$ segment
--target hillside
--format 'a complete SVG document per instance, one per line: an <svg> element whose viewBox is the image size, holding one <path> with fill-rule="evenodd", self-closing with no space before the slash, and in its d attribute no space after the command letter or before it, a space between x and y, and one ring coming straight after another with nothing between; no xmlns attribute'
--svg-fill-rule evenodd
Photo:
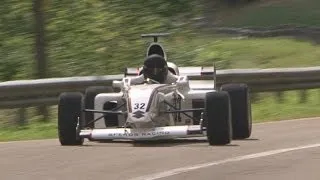
<svg viewBox="0 0 320 180"><path fill-rule="evenodd" d="M134 3L128 3L124 1L117 0L108 3L96 1L51 2L45 5L46 17L46 36L49 71L50 77L111 74L120 73L125 66L139 66L144 58L147 39L140 39L140 34L154 32L168 32L172 33L171 37L162 40L168 52L170 59L180 65L211 65L213 60L217 61L221 68L228 68L275 67L320 65L317 59L319 55L319 48L306 41L298 41L294 39L283 38L263 39L244 39L228 37L215 34L202 26L197 26L199 22L198 17L205 16L201 23L208 27L212 22L216 26L233 26L237 27L250 26L271 26L285 24L319 25L319 12L316 7L319 7L319 2L315 0L284 0L278 1L274 0L268 1L263 0L235 7L207 3L211 1L146 1L139 0ZM0 80L24 79L32 79L34 68L34 46L32 2L4 1L0 9L2 13L0 28L1 45ZM286 47L280 49L276 46Z"/></svg>

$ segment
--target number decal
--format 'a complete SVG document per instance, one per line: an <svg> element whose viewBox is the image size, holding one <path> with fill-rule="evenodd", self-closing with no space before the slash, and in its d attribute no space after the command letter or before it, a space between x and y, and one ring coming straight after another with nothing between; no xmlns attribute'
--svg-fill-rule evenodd
<svg viewBox="0 0 320 180"><path fill-rule="evenodd" d="M145 103L141 103L140 109L144 109L145 105Z"/></svg>
<svg viewBox="0 0 320 180"><path fill-rule="evenodd" d="M145 107L145 103L135 103L134 109L144 109Z"/></svg>

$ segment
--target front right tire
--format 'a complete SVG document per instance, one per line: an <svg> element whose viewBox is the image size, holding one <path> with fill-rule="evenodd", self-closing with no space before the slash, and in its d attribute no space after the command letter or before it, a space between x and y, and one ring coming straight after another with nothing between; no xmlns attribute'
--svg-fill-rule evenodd
<svg viewBox="0 0 320 180"><path fill-rule="evenodd" d="M82 94L77 92L66 92L68 93L63 93L59 96L58 111L58 133L60 144L64 146L67 145L82 145L84 141L84 139L80 137L78 133L76 127L77 129L78 117L80 120L80 128L82 124L81 122L82 98Z"/></svg>

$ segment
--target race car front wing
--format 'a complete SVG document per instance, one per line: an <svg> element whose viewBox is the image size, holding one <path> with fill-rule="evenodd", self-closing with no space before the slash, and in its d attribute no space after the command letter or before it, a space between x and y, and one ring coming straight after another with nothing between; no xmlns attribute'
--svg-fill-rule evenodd
<svg viewBox="0 0 320 180"><path fill-rule="evenodd" d="M142 140L152 140L176 138L181 138L201 136L205 136L205 129L200 126L202 125L185 125L181 126L170 126L151 128L139 129L125 128L103 129L85 129L80 131L80 137L87 138L93 140L112 140L119 139Z"/></svg>
<svg viewBox="0 0 320 180"><path fill-rule="evenodd" d="M120 139L143 140L152 140L176 138L203 136L206 134L206 129L203 125L203 118L201 117L200 121L200 125L192 125L170 126L147 128L142 129L140 128L129 128L125 127L119 128L92 129L79 129L79 119L78 122L77 131L80 137L87 138L91 140L107 140ZM187 112L198 111L203 111L203 108L187 109L182 110L177 108L169 103L164 102L175 110L165 111L161 113L180 113L184 114L188 117L193 119L195 118L185 113ZM97 110L85 109L84 112L88 112L108 114L125 114L128 112L117 111L119 107L114 109L105 111ZM104 117L103 114L102 116L88 123L89 124L94 122Z"/></svg>

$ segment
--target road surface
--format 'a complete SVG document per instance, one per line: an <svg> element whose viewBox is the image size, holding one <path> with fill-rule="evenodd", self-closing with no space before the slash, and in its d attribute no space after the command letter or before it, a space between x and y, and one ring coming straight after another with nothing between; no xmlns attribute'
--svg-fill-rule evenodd
<svg viewBox="0 0 320 180"><path fill-rule="evenodd" d="M312 118L310 119L285 121L253 125L253 132L250 139L233 141L231 145L225 146L208 146L205 138L182 140L176 140L168 142L150 143L135 143L121 142L105 143L87 142L81 147L62 147L56 139L48 140L0 143L0 159L1 179L20 180L44 180L62 179L75 180L100 179L124 180L129 179L143 180L161 179L180 180L197 179L201 180L226 179L249 180L254 179L265 180L301 179L320 180L320 118Z"/></svg>

